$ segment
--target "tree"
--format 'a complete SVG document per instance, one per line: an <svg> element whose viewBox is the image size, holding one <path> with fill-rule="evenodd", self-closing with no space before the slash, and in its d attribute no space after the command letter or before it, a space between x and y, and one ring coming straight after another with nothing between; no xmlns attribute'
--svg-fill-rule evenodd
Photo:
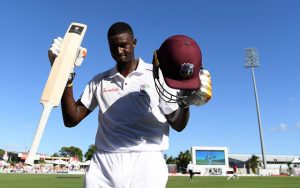
<svg viewBox="0 0 300 188"><path fill-rule="evenodd" d="M82 155L82 150L79 148L72 146L68 147L62 147L59 151L59 155L63 157L77 157L79 161L82 161L83 153Z"/></svg>
<svg viewBox="0 0 300 188"><path fill-rule="evenodd" d="M291 162L287 162L288 170L288 175L291 175L292 169L291 164L293 163Z"/></svg>
<svg viewBox="0 0 300 188"><path fill-rule="evenodd" d="M177 162L176 158L174 158L171 156L167 158L166 161L167 164L177 164Z"/></svg>
<svg viewBox="0 0 300 188"><path fill-rule="evenodd" d="M5 155L5 150L1 149L0 150L0 158L3 158L4 153Z"/></svg>
<svg viewBox="0 0 300 188"><path fill-rule="evenodd" d="M87 151L84 155L86 161L89 160L91 160L93 153L97 150L96 146L92 144L93 145L90 145L88 150Z"/></svg>
<svg viewBox="0 0 300 188"><path fill-rule="evenodd" d="M59 157L59 155L56 151L53 155L50 156L52 157Z"/></svg>
<svg viewBox="0 0 300 188"><path fill-rule="evenodd" d="M183 169L187 169L186 168L189 163L189 161L191 161L192 160L190 151L188 150L184 151L186 152L180 152L177 158L176 157L176 162L179 172L183 171Z"/></svg>
<svg viewBox="0 0 300 188"><path fill-rule="evenodd" d="M248 159L249 166L254 174L255 172L256 174L256 169L258 168L259 160L258 162L259 157L254 155L253 154L249 160Z"/></svg>
<svg viewBox="0 0 300 188"><path fill-rule="evenodd" d="M7 153L8 155L8 162L12 163L10 164L14 164L18 162L19 162L19 160L18 153L14 152L9 152Z"/></svg>

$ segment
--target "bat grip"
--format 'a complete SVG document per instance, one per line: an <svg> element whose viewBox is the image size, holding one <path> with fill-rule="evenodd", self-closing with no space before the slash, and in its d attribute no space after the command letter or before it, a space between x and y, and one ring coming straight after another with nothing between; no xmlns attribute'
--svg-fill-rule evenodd
<svg viewBox="0 0 300 188"><path fill-rule="evenodd" d="M47 104L43 104L43 110L40 119L38 127L37 127L35 135L29 152L27 157L25 161L25 163L29 165L33 165L34 163L35 156L40 142L42 136L47 122L51 111L53 107L52 105Z"/></svg>

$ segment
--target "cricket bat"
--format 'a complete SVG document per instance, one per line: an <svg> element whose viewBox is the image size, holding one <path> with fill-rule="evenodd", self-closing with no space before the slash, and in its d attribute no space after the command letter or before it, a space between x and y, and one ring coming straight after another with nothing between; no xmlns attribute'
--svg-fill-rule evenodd
<svg viewBox="0 0 300 188"><path fill-rule="evenodd" d="M43 133L50 114L52 109L58 106L60 102L63 93L68 80L69 75L71 71L75 67L74 63L77 57L78 53L78 49L81 45L84 36L87 29L87 25L72 22L64 36L60 52L54 62L49 75L41 97L40 102L43 106L43 110L40 119L33 141L27 157L25 163L29 165L33 165L38 147Z"/></svg>

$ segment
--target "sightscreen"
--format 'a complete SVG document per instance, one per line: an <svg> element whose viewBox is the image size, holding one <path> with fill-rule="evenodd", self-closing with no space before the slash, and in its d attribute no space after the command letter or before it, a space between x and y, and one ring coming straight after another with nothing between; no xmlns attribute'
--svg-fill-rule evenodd
<svg viewBox="0 0 300 188"><path fill-rule="evenodd" d="M196 150L196 165L225 165L225 151L223 150Z"/></svg>

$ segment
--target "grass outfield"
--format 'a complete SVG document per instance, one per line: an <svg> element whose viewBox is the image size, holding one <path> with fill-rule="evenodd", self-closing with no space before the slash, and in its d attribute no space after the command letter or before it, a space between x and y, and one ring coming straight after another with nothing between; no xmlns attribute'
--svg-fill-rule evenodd
<svg viewBox="0 0 300 188"><path fill-rule="evenodd" d="M226 180L226 177L194 177L194 181L190 182L187 177L177 177L173 176L169 178L167 188L300 188L300 177L241 177L237 180ZM83 180L83 175L59 175L25 174L0 174L0 188L82 188Z"/></svg>
<svg viewBox="0 0 300 188"><path fill-rule="evenodd" d="M223 188L300 188L300 177L241 177L237 180L232 180L234 179L227 180L226 178L228 177L194 177L192 182L189 182L188 177L169 177L169 182L168 180L167 188Z"/></svg>

